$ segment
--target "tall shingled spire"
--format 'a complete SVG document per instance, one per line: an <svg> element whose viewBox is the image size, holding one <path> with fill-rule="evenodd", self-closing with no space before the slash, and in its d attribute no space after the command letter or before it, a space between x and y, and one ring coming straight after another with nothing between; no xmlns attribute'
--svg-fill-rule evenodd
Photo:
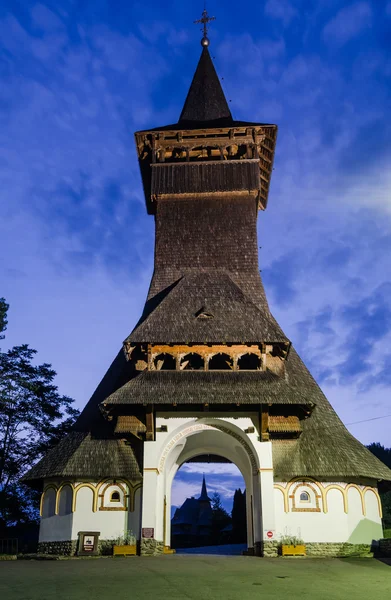
<svg viewBox="0 0 391 600"><path fill-rule="evenodd" d="M229 127L232 123L232 116L218 77L208 50L209 42L207 35L207 23L215 19L215 17L209 17L205 8L201 19L194 22L203 24L203 37L201 41L202 48L202 53L187 96L180 118L178 123L185 126L197 123L214 123Z"/></svg>
<svg viewBox="0 0 391 600"><path fill-rule="evenodd" d="M190 125L201 122L206 123L221 123L222 126L228 126L232 124L232 116L218 77L209 53L208 47L204 46L202 50L201 56L195 73L178 123L182 125Z"/></svg>
<svg viewBox="0 0 391 600"><path fill-rule="evenodd" d="M202 485L201 494L199 498L200 501L209 502L210 502L210 498L208 497L206 485L205 476L203 476L203 481Z"/></svg>

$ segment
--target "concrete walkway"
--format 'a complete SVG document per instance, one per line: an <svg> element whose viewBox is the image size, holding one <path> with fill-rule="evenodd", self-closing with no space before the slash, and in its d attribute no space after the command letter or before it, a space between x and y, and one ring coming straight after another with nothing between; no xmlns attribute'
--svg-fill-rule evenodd
<svg viewBox="0 0 391 600"><path fill-rule="evenodd" d="M374 559L283 559L263 559L254 557L189 555L167 555L159 557L100 558L74 559L44 562L38 561L22 561L0 562L0 600L216 600L391 600L391 567Z"/></svg>
<svg viewBox="0 0 391 600"><path fill-rule="evenodd" d="M192 548L185 548L177 549L176 554L207 555L232 556L238 556L242 555L243 551L247 549L247 544L225 544L227 545L208 546Z"/></svg>

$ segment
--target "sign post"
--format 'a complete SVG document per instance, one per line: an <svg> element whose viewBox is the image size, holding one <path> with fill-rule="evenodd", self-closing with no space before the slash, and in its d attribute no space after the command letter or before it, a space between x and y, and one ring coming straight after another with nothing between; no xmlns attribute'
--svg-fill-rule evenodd
<svg viewBox="0 0 391 600"><path fill-rule="evenodd" d="M89 532L83 531L78 533L79 538L78 543L78 548L77 555L80 556L98 556L98 544L100 532Z"/></svg>

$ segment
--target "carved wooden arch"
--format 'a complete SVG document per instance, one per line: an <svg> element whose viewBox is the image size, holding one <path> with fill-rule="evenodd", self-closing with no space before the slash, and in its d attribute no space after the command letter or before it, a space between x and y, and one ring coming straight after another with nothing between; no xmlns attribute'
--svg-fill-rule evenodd
<svg viewBox="0 0 391 600"><path fill-rule="evenodd" d="M56 507L56 502L57 490L58 490L57 486L53 483L50 483L45 486L43 491L41 495L40 504L40 515L42 518L43 512L43 508L44 498L46 493L49 489L53 489L55 493L55 505ZM56 510L55 513L56 515Z"/></svg>
<svg viewBox="0 0 391 600"><path fill-rule="evenodd" d="M90 483L81 483L74 487L74 490L72 510L74 513L76 509L77 492L81 489L81 488L86 487L92 490L93 494L92 512L96 512L97 508L97 488L93 485Z"/></svg>
<svg viewBox="0 0 391 600"><path fill-rule="evenodd" d="M262 356L261 352L258 353L250 350L236 355L235 360L236 369L239 371L244 371L248 370L253 371L259 370L263 367L263 363ZM259 369L241 369L239 366L239 361L246 356L255 356L259 361Z"/></svg>
<svg viewBox="0 0 391 600"><path fill-rule="evenodd" d="M55 514L58 515L59 513L59 507L61 491L63 490L63 488L67 486L70 487L72 494L72 498L71 511L74 512L73 509L73 505L74 487L73 483L70 481L66 481L61 484L58 488L56 493Z"/></svg>
<svg viewBox="0 0 391 600"><path fill-rule="evenodd" d="M209 371L210 367L210 362L214 357L219 356L219 355L228 357L232 362L232 367L231 365L230 367L228 363L228 369L211 369L211 371L227 370L234 370L235 366L235 355L233 351L229 348L225 349L227 350L221 351L221 350L214 352L209 353L206 357L206 363Z"/></svg>
<svg viewBox="0 0 391 600"><path fill-rule="evenodd" d="M335 489L341 492L343 501L344 511L346 515L348 512L347 496L343 487L337 484L332 484L325 487L325 493L324 500L325 504L324 511L326 514L328 511L328 505L327 496L329 492L333 489Z"/></svg>
<svg viewBox="0 0 391 600"><path fill-rule="evenodd" d="M175 362L175 370L177 370L177 356L173 350L169 351L165 350L163 351L162 351L151 353L150 362L150 366L149 368L153 367L153 370L158 370L155 366L155 362L159 355L167 355L171 357Z"/></svg>

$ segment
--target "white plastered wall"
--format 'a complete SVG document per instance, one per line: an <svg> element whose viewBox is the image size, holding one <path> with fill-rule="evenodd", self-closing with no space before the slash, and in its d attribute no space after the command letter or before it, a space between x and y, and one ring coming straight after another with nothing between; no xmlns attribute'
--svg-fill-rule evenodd
<svg viewBox="0 0 391 600"><path fill-rule="evenodd" d="M276 512L276 528L277 538L286 535L301 537L305 542L369 544L373 541L382 537L382 529L380 508L376 488L367 488L363 485L349 484L342 482L327 482L321 483L312 481L304 482L295 481L291 485L284 482L276 484L274 492ZM300 494L311 489L318 497L318 505L313 497L307 502L300 502ZM284 494L285 489L286 498L284 503ZM288 512L284 512L287 504Z"/></svg>
<svg viewBox="0 0 391 600"><path fill-rule="evenodd" d="M73 517L72 539L77 539L79 531L96 531L100 532L100 539L112 539L124 535L125 527L126 523L125 518L126 511L119 510L109 511L97 510L93 513L93 506L94 498L93 491L87 487L81 487L77 492L75 509Z"/></svg>
<svg viewBox="0 0 391 600"><path fill-rule="evenodd" d="M60 481L46 483L43 497L39 539L40 542L51 542L73 540L77 540L79 531L95 531L100 532L100 539L115 539L123 536L131 529L139 540L140 534L141 510L141 489L136 490L133 504L131 500L132 492L127 484L121 481L88 482L76 482L64 485ZM113 500L112 496L113 492L119 495L119 499ZM57 500L55 495L58 489ZM134 511L130 510L134 505Z"/></svg>

